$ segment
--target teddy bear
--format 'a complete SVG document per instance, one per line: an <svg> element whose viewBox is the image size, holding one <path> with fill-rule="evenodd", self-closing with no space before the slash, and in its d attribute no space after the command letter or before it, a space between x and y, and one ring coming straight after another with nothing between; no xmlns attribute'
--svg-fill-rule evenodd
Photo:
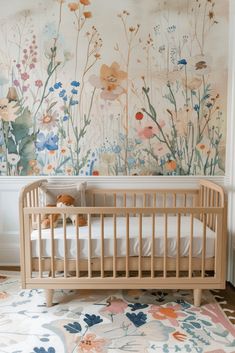
<svg viewBox="0 0 235 353"><path fill-rule="evenodd" d="M56 205L48 204L47 203L46 207L74 207L75 201L75 200L72 196L65 194L60 194L59 196L58 194L56 201ZM41 225L42 229L50 228L51 219L51 215L52 217L53 227L57 227L59 220L63 218L62 217L61 214L55 214L49 215L51 214L45 214L44 216L43 214ZM78 226L80 227L88 225L86 219L83 215L79 215L78 220ZM67 218L71 220L74 226L76 223L76 215L68 215L68 217Z"/></svg>

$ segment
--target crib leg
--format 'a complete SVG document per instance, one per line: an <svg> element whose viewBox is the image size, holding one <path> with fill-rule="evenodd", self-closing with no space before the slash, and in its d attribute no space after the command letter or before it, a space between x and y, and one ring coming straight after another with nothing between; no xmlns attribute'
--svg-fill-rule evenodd
<svg viewBox="0 0 235 353"><path fill-rule="evenodd" d="M202 289L195 289L193 290L194 294L194 306L198 307L202 304L201 303Z"/></svg>
<svg viewBox="0 0 235 353"><path fill-rule="evenodd" d="M54 290L52 289L46 289L45 292L46 305L47 307L51 307L52 306L53 298Z"/></svg>

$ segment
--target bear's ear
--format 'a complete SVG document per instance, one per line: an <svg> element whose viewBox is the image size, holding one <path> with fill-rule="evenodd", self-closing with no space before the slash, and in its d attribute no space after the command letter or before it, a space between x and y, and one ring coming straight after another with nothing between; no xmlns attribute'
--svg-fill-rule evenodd
<svg viewBox="0 0 235 353"><path fill-rule="evenodd" d="M57 196L57 200L59 200L62 196L62 194L58 195Z"/></svg>

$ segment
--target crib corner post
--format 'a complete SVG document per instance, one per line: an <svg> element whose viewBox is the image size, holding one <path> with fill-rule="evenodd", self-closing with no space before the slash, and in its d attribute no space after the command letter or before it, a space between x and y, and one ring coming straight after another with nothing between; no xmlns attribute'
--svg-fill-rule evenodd
<svg viewBox="0 0 235 353"><path fill-rule="evenodd" d="M52 289L45 289L45 293L46 305L47 307L51 307L52 306L53 298L54 290Z"/></svg>
<svg viewBox="0 0 235 353"><path fill-rule="evenodd" d="M199 307L200 307L201 303L202 289L195 289L193 290L194 294L193 292L194 296L194 306Z"/></svg>

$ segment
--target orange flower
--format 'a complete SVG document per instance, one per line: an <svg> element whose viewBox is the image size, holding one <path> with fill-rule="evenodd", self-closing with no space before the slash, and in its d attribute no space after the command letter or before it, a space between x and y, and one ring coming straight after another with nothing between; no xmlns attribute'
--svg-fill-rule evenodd
<svg viewBox="0 0 235 353"><path fill-rule="evenodd" d="M187 336L185 334L181 333L178 331L177 331L173 333L173 337L177 340L182 342L187 339L186 338Z"/></svg>
<svg viewBox="0 0 235 353"><path fill-rule="evenodd" d="M79 9L79 3L75 2L71 2L73 3L69 3L68 6L70 10L70 11L74 12L77 11L78 7Z"/></svg>
<svg viewBox="0 0 235 353"><path fill-rule="evenodd" d="M89 11L85 12L83 12L84 17L87 18L91 18L92 17L92 13Z"/></svg>
<svg viewBox="0 0 235 353"><path fill-rule="evenodd" d="M166 168L168 171L172 171L176 169L177 168L177 164L174 160L170 160L166 162Z"/></svg>
<svg viewBox="0 0 235 353"><path fill-rule="evenodd" d="M102 339L96 338L96 335L92 333L88 333L83 337L78 346L80 353L80 351L85 353L86 352L102 352L105 345L106 345L107 341L104 339Z"/></svg>
<svg viewBox="0 0 235 353"><path fill-rule="evenodd" d="M0 292L0 300L2 300L6 299L9 295L5 292Z"/></svg>
<svg viewBox="0 0 235 353"><path fill-rule="evenodd" d="M109 91L115 90L120 84L121 82L122 81L127 78L127 73L123 71L119 70L120 67L118 63L115 62L114 61L110 67L104 64L101 66L100 75L101 81L105 89L106 89Z"/></svg>
<svg viewBox="0 0 235 353"><path fill-rule="evenodd" d="M35 160L30 160L29 162L29 166L33 168L36 167L37 163L37 161Z"/></svg>
<svg viewBox="0 0 235 353"><path fill-rule="evenodd" d="M88 0L80 0L80 3L85 6L90 5L90 1Z"/></svg>

